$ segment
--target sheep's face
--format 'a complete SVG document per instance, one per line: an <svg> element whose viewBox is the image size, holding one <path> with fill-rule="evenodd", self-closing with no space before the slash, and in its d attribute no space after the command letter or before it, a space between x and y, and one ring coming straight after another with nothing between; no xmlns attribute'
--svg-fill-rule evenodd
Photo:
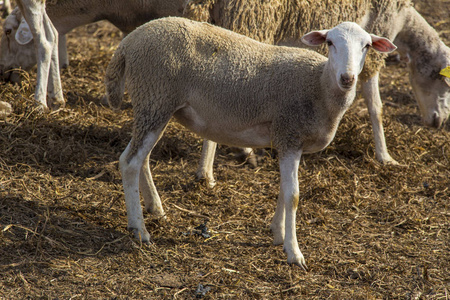
<svg viewBox="0 0 450 300"><path fill-rule="evenodd" d="M0 78L7 81L18 83L21 81L20 70L29 71L32 67L36 65L36 57L34 44L32 40L21 40L21 45L17 39L18 35L17 33L21 23L22 18L21 15L16 8L5 20L3 27L3 33L0 44Z"/></svg>
<svg viewBox="0 0 450 300"><path fill-rule="evenodd" d="M306 44L312 46L316 46L326 42L329 48L329 66L335 76L337 86L344 92L348 91L354 88L357 80L357 76L361 73L368 49L372 47L376 50L382 52L391 52L397 48L387 39L370 34L363 30L358 24L350 22L344 22L335 27L330 30L314 31L307 34L302 37L302 41Z"/></svg>
<svg viewBox="0 0 450 300"><path fill-rule="evenodd" d="M434 64L429 62L425 64L421 63L421 59L413 60L409 63L410 75L410 80L416 100L418 104L421 115L425 125L437 128L441 127L449 117L450 113L450 78L449 69L446 68L450 66L450 51L446 51L449 52L446 60ZM438 57L443 55L435 55Z"/></svg>

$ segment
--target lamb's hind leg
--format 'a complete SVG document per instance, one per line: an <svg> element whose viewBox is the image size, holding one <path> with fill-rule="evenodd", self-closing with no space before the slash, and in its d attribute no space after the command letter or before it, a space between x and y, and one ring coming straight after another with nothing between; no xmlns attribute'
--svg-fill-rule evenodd
<svg viewBox="0 0 450 300"><path fill-rule="evenodd" d="M163 216L165 219L165 214L162 206L160 198L157 192L155 184L154 184L150 170L149 161L150 153L146 158L142 166L140 174L139 184L140 190L144 199L145 207L146 211L156 216Z"/></svg>
<svg viewBox="0 0 450 300"><path fill-rule="evenodd" d="M139 190L139 180L142 168L147 161L149 154L158 140L163 129L155 131L151 131L140 141L133 138L121 156L119 162L122 178L127 212L128 224L128 229L133 232L135 237L143 242L150 242L150 235L146 229L145 226L142 208L140 203ZM149 169L148 172L149 177L146 178L153 184Z"/></svg>
<svg viewBox="0 0 450 300"><path fill-rule="evenodd" d="M215 153L217 145L215 142L205 139L203 143L201 158L196 172L196 176L197 180L205 179L208 187L213 188L216 183L213 174L213 166Z"/></svg>

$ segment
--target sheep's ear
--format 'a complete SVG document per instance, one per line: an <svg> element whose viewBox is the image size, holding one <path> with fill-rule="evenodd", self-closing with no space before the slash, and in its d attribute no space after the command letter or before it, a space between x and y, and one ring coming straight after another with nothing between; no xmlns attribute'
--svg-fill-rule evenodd
<svg viewBox="0 0 450 300"><path fill-rule="evenodd" d="M15 37L16 40L20 45L24 45L29 43L33 38L29 26L25 20L23 18L16 32Z"/></svg>
<svg viewBox="0 0 450 300"><path fill-rule="evenodd" d="M320 31L313 31L308 33L304 35L301 39L303 43L309 46L316 46L320 45L326 41L328 30L322 30Z"/></svg>
<svg viewBox="0 0 450 300"><path fill-rule="evenodd" d="M387 53L389 53L397 49L397 47L388 39L371 34L372 43L372 47L376 50L380 52Z"/></svg>

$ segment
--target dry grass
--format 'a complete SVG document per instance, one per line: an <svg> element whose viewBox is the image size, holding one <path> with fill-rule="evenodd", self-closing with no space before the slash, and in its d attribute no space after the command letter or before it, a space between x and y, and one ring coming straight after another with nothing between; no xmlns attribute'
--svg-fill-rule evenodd
<svg viewBox="0 0 450 300"><path fill-rule="evenodd" d="M323 152L303 157L300 170L301 195L297 223L300 248L307 259L309 272L288 265L281 246L273 246L269 225L275 208L279 180L276 154L268 153L257 168L241 165L227 147L220 147L215 164L216 186L212 191L194 181L194 172L200 156L201 140L173 122L152 155L152 171L168 217L167 222L148 217L146 223L153 239L153 245L141 245L126 232L126 214L117 160L130 138L131 109L129 104L118 114L101 105L104 70L121 36L112 26L101 23L77 29L69 36L70 68L62 73L67 107L59 112L41 115L33 111L34 74L22 87L1 84L1 99L12 104L15 113L0 122L0 299L32 298L67 299L126 298L183 299L203 296L200 284L204 287L204 298L269 299L393 299L450 299L450 127L438 131L422 127L407 79L405 65L388 66L381 78L382 97L385 101L385 129L389 151L403 166L381 166L374 158L372 131L364 103L359 99L346 115L332 144ZM449 20L450 2L445 0L438 7L422 0L417 7L440 32L446 43L450 46ZM202 237L196 228L206 220L210 237Z"/></svg>

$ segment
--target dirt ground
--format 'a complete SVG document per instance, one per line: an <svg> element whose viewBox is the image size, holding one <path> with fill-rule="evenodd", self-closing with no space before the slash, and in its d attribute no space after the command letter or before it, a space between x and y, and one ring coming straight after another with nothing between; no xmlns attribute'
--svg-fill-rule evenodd
<svg viewBox="0 0 450 300"><path fill-rule="evenodd" d="M278 161L275 153L268 151L256 169L242 163L228 147L219 147L214 168L218 186L211 190L193 179L203 141L173 122L152 154L151 168L168 220L157 220L146 214L146 224L154 242L143 246L126 231L127 222L118 159L130 139L132 112L129 102L117 113L101 104L104 91L103 80L106 66L122 36L112 25L102 22L77 29L69 35L70 68L63 71L63 85L68 107L55 113L39 114L33 108L35 71L21 87L2 83L0 90L1 100L11 103L15 114L0 120L0 299L172 299L382 299L450 299L450 124L440 131L423 127L409 83L405 63L387 66L381 75L381 92L384 103L384 123L388 149L401 166L383 166L376 161L371 127L366 107L360 95L344 118L331 145L320 153L303 156L299 173L300 199L297 221L299 245L307 261L309 272L287 264L282 246L273 246L269 228L279 189ZM416 7L437 30L446 44L450 45L450 0L436 1L416 1Z"/></svg>

